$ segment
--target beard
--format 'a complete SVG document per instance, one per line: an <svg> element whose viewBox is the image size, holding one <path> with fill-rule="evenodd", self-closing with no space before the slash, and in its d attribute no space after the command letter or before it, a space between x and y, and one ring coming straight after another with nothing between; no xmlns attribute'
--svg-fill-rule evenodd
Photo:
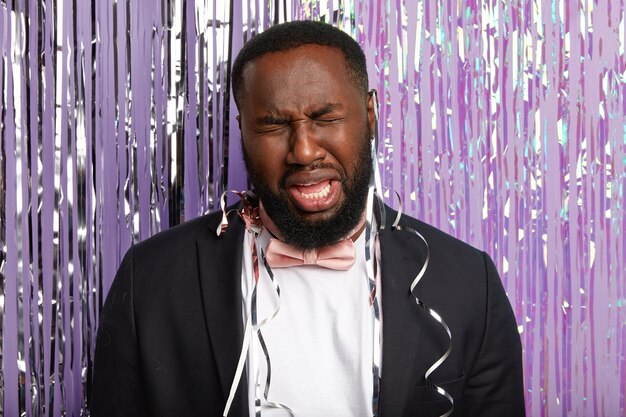
<svg viewBox="0 0 626 417"><path fill-rule="evenodd" d="M332 168L338 171L340 175L340 181L345 197L343 202L334 215L326 219L318 220L307 220L290 205L285 185L286 178L303 168L293 167L288 169L280 181L278 194L272 191L270 185L262 173L258 171L248 156L244 147L242 146L245 164L249 178L254 185L254 191L262 202L266 212L279 229L285 242L293 246L303 249L311 249L331 245L349 236L359 224L364 213L372 170L372 165L370 145L371 130L367 124L364 136L361 140L353 165L348 167L349 173L331 164L318 164L306 168Z"/></svg>

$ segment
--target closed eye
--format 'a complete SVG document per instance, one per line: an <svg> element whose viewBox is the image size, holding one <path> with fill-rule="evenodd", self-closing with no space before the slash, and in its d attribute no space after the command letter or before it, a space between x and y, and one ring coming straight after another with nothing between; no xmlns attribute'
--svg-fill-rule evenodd
<svg viewBox="0 0 626 417"><path fill-rule="evenodd" d="M339 104L330 103L312 112L308 116L309 118L317 122L326 123L331 123L339 121L344 119L344 118L340 111L343 107Z"/></svg>
<svg viewBox="0 0 626 417"><path fill-rule="evenodd" d="M288 124L276 124L274 125L270 125L266 126L258 127L254 129L255 132L260 134L278 132L288 128Z"/></svg>
<svg viewBox="0 0 626 417"><path fill-rule="evenodd" d="M324 117L317 118L316 121L321 122L334 122L338 121L343 120L343 117L337 116L328 115Z"/></svg>
<svg viewBox="0 0 626 417"><path fill-rule="evenodd" d="M282 125L287 124L291 121L288 119L275 118L270 116L263 118L262 125Z"/></svg>
<svg viewBox="0 0 626 417"><path fill-rule="evenodd" d="M282 118L278 118L271 116L266 116L258 119L254 130L258 133L262 133L273 132L280 130L288 126L291 120Z"/></svg>

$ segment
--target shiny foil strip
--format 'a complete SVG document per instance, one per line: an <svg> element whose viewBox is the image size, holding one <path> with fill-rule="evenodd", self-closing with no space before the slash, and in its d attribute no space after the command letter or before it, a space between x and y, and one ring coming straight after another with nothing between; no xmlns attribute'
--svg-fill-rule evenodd
<svg viewBox="0 0 626 417"><path fill-rule="evenodd" d="M225 189L247 189L229 77L231 60L250 37L277 22L298 19L325 20L352 35L366 51L371 86L379 91L381 187L386 204L397 204L387 190L398 190L408 213L491 253L516 315L523 344L527 411L531 415L625 415L626 370L621 361L626 354L626 210L625 2L592 0L477 1L253 0L247 2L204 0L133 2L126 0L0 0L0 289L1 351L0 406L4 415L79 415L87 412L85 397L100 308L123 254L131 244L185 220L219 208L219 197Z"/></svg>
<svg viewBox="0 0 626 417"><path fill-rule="evenodd" d="M380 263L377 255L379 247L378 234L380 228L376 226L374 218L374 203L375 189L371 183L367 201L365 231L365 258L367 275L366 277L370 293L370 303L372 310L372 327L373 325L372 338L372 416L378 416L379 410L380 391L382 360L382 333L380 299L378 295L379 281L378 266Z"/></svg>
<svg viewBox="0 0 626 417"><path fill-rule="evenodd" d="M424 263L411 283L409 290L414 297L417 305L426 311L445 331L448 337L449 342L446 350L426 371L424 377L428 385L432 388L439 394L447 399L450 404L450 408L443 414L439 417L448 417L454 412L454 401L451 395L441 387L430 381L430 375L447 359L451 352L452 346L452 333L448 326L440 314L435 310L427 306L415 293L415 289L427 270L430 260L430 253L428 243L424 236L415 229L405 226L398 225L402 214L402 201L400 200L396 219L392 225L392 229L398 231L403 231L411 233L415 235L425 244L426 250L426 255Z"/></svg>
<svg viewBox="0 0 626 417"><path fill-rule="evenodd" d="M372 169L366 204L365 235L365 258L368 284L370 292L370 303L372 310L373 339L372 344L372 416L378 416L379 409L382 357L382 333L380 299L378 290L380 281L378 270L380 263L378 258L379 250L379 231L384 229L386 220L385 211L381 196L377 193L381 191L380 174L380 169L378 161L379 133L379 103L376 89L369 92L374 105L374 127L370 141ZM376 222L375 207L379 209L379 216Z"/></svg>
<svg viewBox="0 0 626 417"><path fill-rule="evenodd" d="M270 316L257 323L255 316L257 311L256 284L253 292L252 299L253 329L256 329L257 338L262 350L266 363L266 379L263 385L258 379L260 375L258 370L259 362L258 354L254 357L257 370L256 373L257 375L255 395L255 405L257 417L261 417L261 387L263 387L262 395L265 402L269 407L286 410L292 417L295 416L294 412L287 406L281 403L269 400L268 398L271 385L271 358L262 334L261 328L275 317L280 312L280 288L266 259L263 250L261 250L261 258L266 271L279 301L277 306ZM260 248L258 234L255 234L255 245L257 252ZM255 259L256 264L255 268L258 270L258 266L259 258Z"/></svg>
<svg viewBox="0 0 626 417"><path fill-rule="evenodd" d="M373 416L378 416L378 406L380 382L380 370L382 359L382 354L380 308L376 288L377 283L376 276L376 269L377 261L376 252L372 252L372 245L370 238L375 206L380 209L379 220L381 225L375 236L376 245L379 246L378 237L378 231L386 226L386 211L382 195L382 188L380 178L380 166L378 161L380 104L377 91L373 89L370 93L374 104L375 127L371 144L371 150L373 171L370 181L367 204L366 233L366 258L369 284L372 295L372 304L374 308L374 354L373 375L374 379ZM424 242L426 249L426 255L424 263L416 275L409 288L410 292L414 297L418 306L422 308L437 322L441 325L446 332L449 340L448 347L441 357L436 360L427 370L424 377L428 385L450 402L450 408L439 417L448 417L454 412L454 401L451 395L441 387L431 382L429 377L447 358L451 352L452 344L452 335L448 326L439 313L425 304L414 292L416 287L428 268L430 257L428 242L419 232L412 228L399 225L403 210L402 197L396 192L398 200L398 210L392 226L392 230L409 232L414 234Z"/></svg>
<svg viewBox="0 0 626 417"><path fill-rule="evenodd" d="M232 14L230 4L162 1L152 4L127 1L13 0L0 2L0 215L0 298L1 341L0 414L34 416L87 415L87 391L99 312L121 257L130 245L181 221L214 209L228 177L228 151L230 95L228 75L231 58ZM245 182L245 177L238 167L230 176L230 183Z"/></svg>
<svg viewBox="0 0 626 417"><path fill-rule="evenodd" d="M287 405L269 400L269 393L271 386L271 358L262 333L262 327L271 321L280 312L280 288L260 246L259 236L262 226L258 213L258 202L254 193L247 191L226 191L221 196L222 220L216 231L218 236L226 231L228 227L228 213L236 210L241 220L245 223L251 247L251 263L253 271L253 284L250 305L247 315L243 341L238 363L229 392L223 415L227 417L239 384L249 350L252 352L253 363L250 367L250 374L254 375L255 398L254 402L255 415L259 417L262 415L262 398L269 407L283 409L293 416L293 412ZM257 303L257 290L260 277L260 265L259 252L262 262L278 300L276 309L268 316L259 321ZM228 192L236 194L240 199L243 207L239 210L232 209L226 212L225 203ZM266 363L266 378L263 384L260 380L260 356L258 350L260 346ZM256 337L258 344L249 339L253 333Z"/></svg>

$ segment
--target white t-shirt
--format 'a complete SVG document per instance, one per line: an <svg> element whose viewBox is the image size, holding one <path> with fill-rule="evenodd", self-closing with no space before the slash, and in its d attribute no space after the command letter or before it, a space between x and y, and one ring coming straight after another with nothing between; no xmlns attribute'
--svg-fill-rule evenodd
<svg viewBox="0 0 626 417"><path fill-rule="evenodd" d="M260 258L260 276L257 291L258 323L270 316L281 303L277 315L261 328L271 362L271 382L268 399L289 407L297 417L372 416L372 400L373 384L372 369L374 313L369 301L369 287L366 270L365 251L365 232L355 241L356 263L347 271L338 271L316 266L303 266L272 269L275 281L280 286L280 301ZM261 393L265 386L267 370L264 355L256 337L252 336L247 362L250 412L250 416L255 416L255 374L258 364ZM242 278L243 312L244 324L250 309L253 286L251 252L251 234L246 233L244 239ZM262 416L290 416L287 411L270 407L262 400ZM264 228L260 235L261 248L265 248L271 236Z"/></svg>

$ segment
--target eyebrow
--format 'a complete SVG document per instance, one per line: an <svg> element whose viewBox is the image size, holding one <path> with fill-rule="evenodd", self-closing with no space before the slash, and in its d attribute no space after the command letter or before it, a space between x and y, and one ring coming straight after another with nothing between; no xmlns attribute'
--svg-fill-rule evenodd
<svg viewBox="0 0 626 417"><path fill-rule="evenodd" d="M280 124L289 122L289 119L282 117L273 115L269 114L271 115L267 115L257 118L256 120L257 124Z"/></svg>
<svg viewBox="0 0 626 417"><path fill-rule="evenodd" d="M333 112L344 108L343 104L339 103L326 103L321 107L308 113L304 112L309 118L314 119L319 117ZM256 123L260 125L282 124L287 123L291 121L291 119L287 117L281 116L273 111L269 113L256 119Z"/></svg>
<svg viewBox="0 0 626 417"><path fill-rule="evenodd" d="M307 115L311 118L316 118L332 112L337 110L341 110L343 107L343 105L339 103L326 103L324 106L314 111Z"/></svg>

